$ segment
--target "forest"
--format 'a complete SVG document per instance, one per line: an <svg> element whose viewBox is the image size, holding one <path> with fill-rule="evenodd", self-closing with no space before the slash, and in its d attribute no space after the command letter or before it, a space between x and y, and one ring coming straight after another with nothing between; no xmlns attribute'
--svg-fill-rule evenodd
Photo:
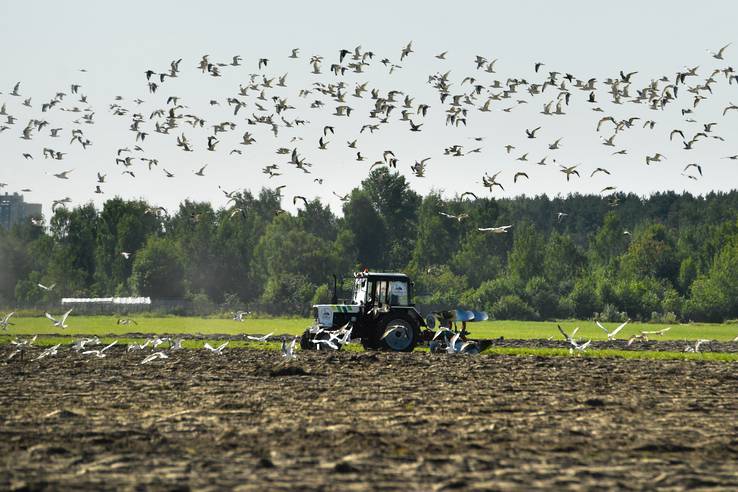
<svg viewBox="0 0 738 492"><path fill-rule="evenodd" d="M227 206L215 210L211 204L184 201L173 214L141 200L108 199L100 211L91 203L69 208L57 207L44 228L28 222L0 232L0 307L39 309L57 305L61 297L149 296L153 299L181 300L188 313L205 314L240 308L273 315L306 315L311 304L330 300L334 273L342 281L342 293L347 296L355 270L404 271L415 281L416 302L426 309L462 307L486 310L494 319L544 320L574 318L616 321L626 319L661 322L692 321L722 321L738 318L738 192L714 193L704 196L667 192L641 197L632 194L547 196L506 198L458 196L444 200L439 190L423 197L411 190L404 176L378 168L344 198L339 216L319 199L298 203L296 216L282 210L282 190L261 189L257 196L246 190L230 194ZM495 234L477 229L512 224L507 233Z"/></svg>

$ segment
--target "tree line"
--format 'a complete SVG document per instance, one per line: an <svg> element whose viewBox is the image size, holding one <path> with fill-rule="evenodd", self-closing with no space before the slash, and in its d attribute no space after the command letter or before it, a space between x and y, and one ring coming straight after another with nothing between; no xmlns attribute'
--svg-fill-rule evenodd
<svg viewBox="0 0 738 492"><path fill-rule="evenodd" d="M263 188L256 196L247 190L232 194L228 206L214 210L211 204L186 201L171 216L142 200L109 199L99 211L92 204L56 209L44 229L28 222L0 232L0 305L7 307L50 306L63 297L149 296L156 299L185 299L204 310L245 308L271 314L306 314L312 303L329 301L333 273L343 279L343 291L347 296L354 272L365 267L375 271L404 271L414 279L417 302L427 309L461 306L486 310L493 318L530 320L564 318L721 321L738 317L738 191L702 196L664 192L645 197L621 193L607 197L583 195L463 199L444 199L438 191L422 197L411 189L404 176L381 169L374 170L342 203L342 216L338 216L318 198L308 202L294 215L282 211L280 191ZM508 234L480 233L478 227L513 224ZM443 216L440 212L464 217L460 220ZM56 286L47 291L38 285Z"/></svg>

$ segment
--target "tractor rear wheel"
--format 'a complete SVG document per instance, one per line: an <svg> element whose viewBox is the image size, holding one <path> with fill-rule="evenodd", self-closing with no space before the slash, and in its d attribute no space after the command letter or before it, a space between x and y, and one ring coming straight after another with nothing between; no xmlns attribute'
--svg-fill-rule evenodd
<svg viewBox="0 0 738 492"><path fill-rule="evenodd" d="M397 352L411 352L415 347L418 342L419 336L419 328L413 321L404 316L390 314L379 324L379 328L381 347L385 350Z"/></svg>

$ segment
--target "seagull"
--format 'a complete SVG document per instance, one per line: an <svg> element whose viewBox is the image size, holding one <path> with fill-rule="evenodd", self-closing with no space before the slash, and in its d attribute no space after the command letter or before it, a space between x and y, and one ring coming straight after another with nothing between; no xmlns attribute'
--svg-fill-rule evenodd
<svg viewBox="0 0 738 492"><path fill-rule="evenodd" d="M121 252L121 256L123 256L126 260L130 258L132 254L128 252Z"/></svg>
<svg viewBox="0 0 738 492"><path fill-rule="evenodd" d="M609 341L615 340L615 336L627 325L630 319L623 323L613 330L611 332L598 321L596 321L597 326L605 332L607 335L608 342Z"/></svg>
<svg viewBox="0 0 738 492"><path fill-rule="evenodd" d="M571 346L569 350L571 354L575 351L581 352L585 351L591 344L591 339L584 343L578 343L574 337L579 328L575 328L570 335L563 330L559 324L557 326L559 330Z"/></svg>
<svg viewBox="0 0 738 492"><path fill-rule="evenodd" d="M282 356L288 359L288 360L296 357L294 352L297 340L297 338L293 338L289 346L286 343L286 339L284 336L282 339L281 350Z"/></svg>
<svg viewBox="0 0 738 492"><path fill-rule="evenodd" d="M204 176L204 171L207 167L208 165L206 164L203 166L197 171L194 174L201 177Z"/></svg>
<svg viewBox="0 0 738 492"><path fill-rule="evenodd" d="M73 343L72 347L74 350L79 352L81 350L87 345L93 345L100 344L100 339L96 336L91 338L84 338Z"/></svg>
<svg viewBox="0 0 738 492"><path fill-rule="evenodd" d="M724 51L733 43L728 43L717 51L718 52L713 52L711 53L712 57L718 60L724 60L723 55Z"/></svg>
<svg viewBox="0 0 738 492"><path fill-rule="evenodd" d="M699 353L700 351L700 346L703 344L709 343L710 341L711 340L703 339L699 339L695 342L694 346L689 346L685 347L685 352Z"/></svg>
<svg viewBox="0 0 738 492"><path fill-rule="evenodd" d="M48 356L53 356L57 355L59 347L62 345L58 344L53 346L49 347L42 352L35 360L39 360L44 358Z"/></svg>
<svg viewBox="0 0 738 492"><path fill-rule="evenodd" d="M53 326L57 327L66 328L69 326L65 324L67 319L71 312L72 312L73 308L72 308L62 315L61 320L56 319L47 312L46 311L45 315L48 319L52 321L53 325Z"/></svg>
<svg viewBox="0 0 738 492"><path fill-rule="evenodd" d="M579 166L577 165L567 167L562 165L560 165L560 172L566 174L567 183L569 181L571 174L576 174L579 178L580 176L576 168Z"/></svg>
<svg viewBox="0 0 738 492"><path fill-rule="evenodd" d="M14 324L9 322L10 318L16 313L14 312L10 312L0 319L0 326L3 330L7 330L8 326Z"/></svg>
<svg viewBox="0 0 738 492"><path fill-rule="evenodd" d="M204 349L209 350L209 351L218 355L222 355L223 349L228 345L229 341L226 341L216 348L214 348L207 342L203 345Z"/></svg>
<svg viewBox="0 0 738 492"><path fill-rule="evenodd" d="M527 179L529 179L528 175L524 172L516 172L514 176L514 183L516 183L518 178L520 177L524 177Z"/></svg>
<svg viewBox="0 0 738 492"><path fill-rule="evenodd" d="M68 174L72 172L74 170L69 170L58 173L52 175L59 179L68 179Z"/></svg>
<svg viewBox="0 0 738 492"><path fill-rule="evenodd" d="M244 321L244 317L249 315L251 313L247 311L238 311L233 313L233 318L231 318L235 321L243 322Z"/></svg>
<svg viewBox="0 0 738 492"><path fill-rule="evenodd" d="M560 223L563 217L565 217L569 215L570 214L562 212L558 212L556 213L557 217L557 222Z"/></svg>
<svg viewBox="0 0 738 492"><path fill-rule="evenodd" d="M82 355L93 355L98 358L102 358L106 357L107 353L106 355L104 352L112 347L117 344L117 339L110 344L99 350L90 350L82 352Z"/></svg>
<svg viewBox="0 0 738 492"><path fill-rule="evenodd" d="M254 341L261 342L267 342L269 338L273 335L273 332L270 333L259 337L260 336L254 336L248 335L247 338Z"/></svg>
<svg viewBox="0 0 738 492"><path fill-rule="evenodd" d="M650 335L661 336L667 332L672 328L668 327L663 329L654 331L642 331L638 334L632 335L627 344L629 346L636 340L648 341Z"/></svg>
<svg viewBox="0 0 738 492"><path fill-rule="evenodd" d="M56 284L54 283L49 286L46 286L40 283L37 283L38 287L42 289L42 290L49 291L53 290L55 288Z"/></svg>
<svg viewBox="0 0 738 492"><path fill-rule="evenodd" d="M535 137L535 133L542 128L540 126L536 128L531 130L527 129L525 131L526 134L529 139L534 139Z"/></svg>
<svg viewBox="0 0 738 492"><path fill-rule="evenodd" d="M312 342L313 343L317 345L322 344L326 345L332 349L334 350L338 350L339 346L334 343L332 339L313 339ZM317 348L320 349L320 347Z"/></svg>
<svg viewBox="0 0 738 492"><path fill-rule="evenodd" d="M10 342L13 345L15 345L16 349L8 358L8 361L14 357L18 354L20 354L22 359L26 350L34 343L37 338L37 335L34 335L34 337L30 339L22 340L17 339Z"/></svg>
<svg viewBox="0 0 738 492"><path fill-rule="evenodd" d="M452 354L457 353L457 343L460 336L461 332L456 332L449 342L448 341L446 349L447 353Z"/></svg>
<svg viewBox="0 0 738 492"><path fill-rule="evenodd" d="M512 225L503 225L505 226L490 227L482 228L478 228L479 231L484 232L489 232L493 234L500 234L507 233L508 229L512 227Z"/></svg>
<svg viewBox="0 0 738 492"><path fill-rule="evenodd" d="M702 167L699 164L695 163L691 163L684 167L683 172L685 172L691 167L695 167L698 171L701 177L703 175L702 171Z"/></svg>
<svg viewBox="0 0 738 492"><path fill-rule="evenodd" d="M456 221L460 222L469 217L469 214L463 213L458 215L454 215L443 212L439 212L440 215L453 219L458 220Z"/></svg>
<svg viewBox="0 0 738 492"><path fill-rule="evenodd" d="M153 361L157 359L166 359L170 357L164 352L160 351L159 352L155 352L149 355L141 361L140 365L146 364Z"/></svg>

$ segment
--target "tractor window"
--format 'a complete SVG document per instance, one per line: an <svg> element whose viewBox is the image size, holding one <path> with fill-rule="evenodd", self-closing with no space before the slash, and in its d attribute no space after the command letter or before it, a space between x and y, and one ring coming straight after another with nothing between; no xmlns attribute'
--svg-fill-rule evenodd
<svg viewBox="0 0 738 492"><path fill-rule="evenodd" d="M403 281L394 281L390 283L390 305L397 306L404 306L409 305L409 292L407 282Z"/></svg>
<svg viewBox="0 0 738 492"><path fill-rule="evenodd" d="M388 287L388 282L383 280L378 282L377 283L376 291L377 295L376 297L377 301L383 304L387 303Z"/></svg>

